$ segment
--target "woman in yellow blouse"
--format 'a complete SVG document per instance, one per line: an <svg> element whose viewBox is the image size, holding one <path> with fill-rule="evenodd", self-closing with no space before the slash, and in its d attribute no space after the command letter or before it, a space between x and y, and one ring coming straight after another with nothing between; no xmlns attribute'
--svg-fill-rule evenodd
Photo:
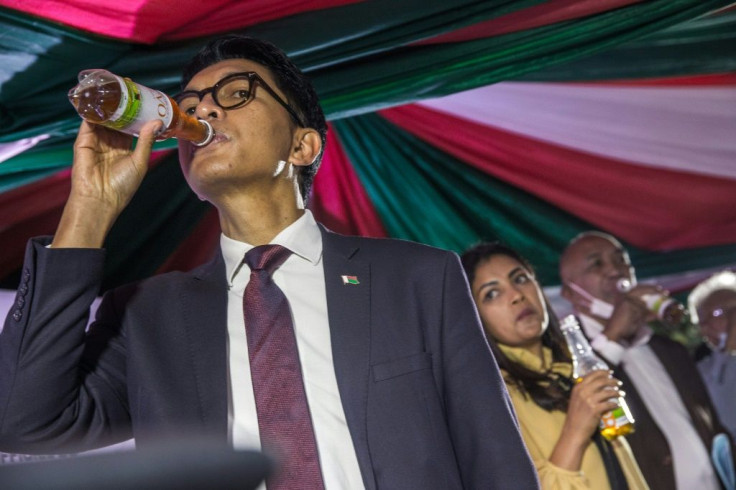
<svg viewBox="0 0 736 490"><path fill-rule="evenodd" d="M609 443L599 435L598 426L601 416L616 406L609 400L617 396L620 383L607 371L598 371L585 376L578 384L571 381L572 368L569 352L556 318L535 278L530 264L512 249L496 243L478 245L463 254L462 260L484 328L505 380L518 418L522 434L538 472L543 489L644 489L648 488L625 440L621 437Z"/></svg>

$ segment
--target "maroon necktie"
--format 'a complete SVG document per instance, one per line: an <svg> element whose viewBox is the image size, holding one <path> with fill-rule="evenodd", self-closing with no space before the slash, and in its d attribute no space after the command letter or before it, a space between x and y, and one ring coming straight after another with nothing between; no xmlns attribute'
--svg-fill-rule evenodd
<svg viewBox="0 0 736 490"><path fill-rule="evenodd" d="M261 442L264 449L279 459L278 470L267 481L268 490L287 489L324 489L316 442L304 388L295 335L288 300L272 279L272 273L291 255L291 251L279 245L261 245L246 252L244 261L251 269L250 281L245 289L243 304L252 381L255 398Z"/></svg>

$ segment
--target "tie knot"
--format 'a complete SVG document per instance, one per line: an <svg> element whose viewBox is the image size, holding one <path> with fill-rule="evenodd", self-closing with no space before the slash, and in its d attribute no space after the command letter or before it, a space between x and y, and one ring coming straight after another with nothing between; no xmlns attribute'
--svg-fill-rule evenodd
<svg viewBox="0 0 736 490"><path fill-rule="evenodd" d="M244 261L252 271L259 270L266 270L270 276L292 253L289 249L279 245L261 245L253 248L245 254Z"/></svg>

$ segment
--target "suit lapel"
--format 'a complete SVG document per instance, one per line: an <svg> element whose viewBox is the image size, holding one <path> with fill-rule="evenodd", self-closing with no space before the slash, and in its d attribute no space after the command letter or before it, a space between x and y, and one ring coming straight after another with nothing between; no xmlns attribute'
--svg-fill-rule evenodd
<svg viewBox="0 0 736 490"><path fill-rule="evenodd" d="M649 345L669 376L685 407L697 432L706 448L710 448L714 431L710 411L706 410L702 403L703 398L707 399L707 395L700 396L702 392L691 381L694 374L682 369L684 361L679 356L681 352L674 352L660 336L654 335L650 340Z"/></svg>
<svg viewBox="0 0 736 490"><path fill-rule="evenodd" d="M222 434L223 440L227 440L228 389L227 384L227 288L225 268L221 254L218 250L217 256L209 263L193 271L183 288L181 302L193 375L198 395L197 401L206 433Z"/></svg>
<svg viewBox="0 0 736 490"><path fill-rule="evenodd" d="M375 488L367 437L366 419L369 376L370 334L370 265L359 258L359 247L357 238L339 236L322 229L324 267L329 326L330 326L333 359L340 396L360 468L367 488ZM359 282L353 285L354 280L344 280L342 276L352 276Z"/></svg>

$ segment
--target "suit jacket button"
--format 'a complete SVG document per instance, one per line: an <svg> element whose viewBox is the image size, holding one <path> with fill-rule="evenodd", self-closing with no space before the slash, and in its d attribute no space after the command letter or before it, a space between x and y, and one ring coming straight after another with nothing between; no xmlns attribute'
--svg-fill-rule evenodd
<svg viewBox="0 0 736 490"><path fill-rule="evenodd" d="M18 322L21 320L22 316L22 312L19 310L15 310L12 316L15 321Z"/></svg>
<svg viewBox="0 0 736 490"><path fill-rule="evenodd" d="M25 299L23 296L19 296L16 301L16 305L18 308L19 309L23 307L25 303Z"/></svg>

